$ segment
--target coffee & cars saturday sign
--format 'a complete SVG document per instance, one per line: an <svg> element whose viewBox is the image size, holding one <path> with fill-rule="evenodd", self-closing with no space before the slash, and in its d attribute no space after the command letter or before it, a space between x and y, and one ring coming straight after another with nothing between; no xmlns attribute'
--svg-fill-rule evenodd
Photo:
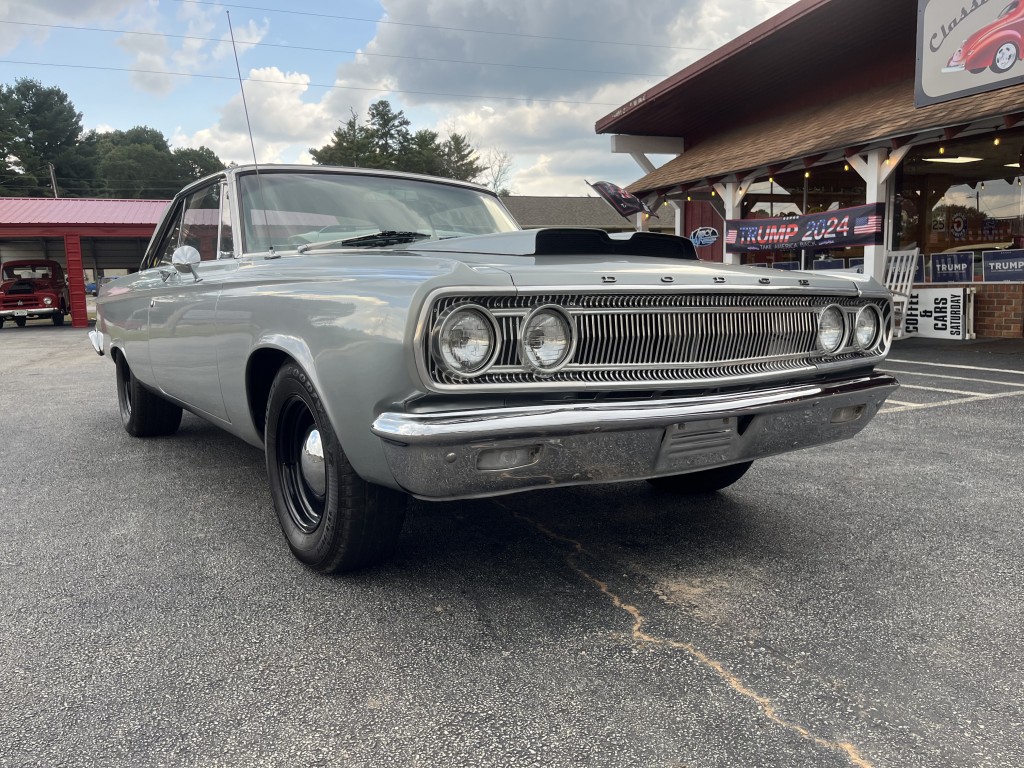
<svg viewBox="0 0 1024 768"><path fill-rule="evenodd" d="M968 340L974 338L972 310L973 288L961 287L959 288L937 288L915 289L911 292L908 303L905 330L908 335L915 335L925 338Z"/></svg>

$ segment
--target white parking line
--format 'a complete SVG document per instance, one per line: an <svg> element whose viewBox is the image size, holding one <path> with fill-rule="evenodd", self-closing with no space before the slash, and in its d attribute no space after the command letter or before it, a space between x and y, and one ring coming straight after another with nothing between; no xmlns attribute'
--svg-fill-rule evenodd
<svg viewBox="0 0 1024 768"><path fill-rule="evenodd" d="M986 395L986 393L941 388L907 384L901 383L901 388L906 389L912 389L960 395L967 397L974 397Z"/></svg>
<svg viewBox="0 0 1024 768"><path fill-rule="evenodd" d="M990 400L1012 397L1024 397L1024 391L1020 392L1008 392L992 394L985 394L969 397L965 397L942 401L918 404L900 403L891 400L887 401L887 405L880 410L879 414L896 413L913 410L918 410ZM897 406L889 408L889 403Z"/></svg>
<svg viewBox="0 0 1024 768"><path fill-rule="evenodd" d="M929 362L924 362L892 358L888 358L886 362L912 365L938 367L943 368L968 370L986 372L1002 373L1020 376L1024 376L1024 371L1020 370L992 368L983 367Z"/></svg>
<svg viewBox="0 0 1024 768"><path fill-rule="evenodd" d="M902 376L909 375L940 379L949 379L959 381L982 383L1011 387L1020 387L1024 388L1024 382L1019 383L961 376L955 376L933 373L925 371L883 370L881 372Z"/></svg>

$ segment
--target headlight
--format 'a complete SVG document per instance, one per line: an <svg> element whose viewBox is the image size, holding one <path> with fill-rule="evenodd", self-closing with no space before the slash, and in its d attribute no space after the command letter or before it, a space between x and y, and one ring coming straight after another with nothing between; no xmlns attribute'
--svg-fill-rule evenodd
<svg viewBox="0 0 1024 768"><path fill-rule="evenodd" d="M523 362L538 374L547 375L553 374L566 364L571 357L575 344L575 336L573 324L569 316L561 308L554 305L546 305L536 309L524 320L520 337L520 355Z"/></svg>
<svg viewBox="0 0 1024 768"><path fill-rule="evenodd" d="M432 352L436 361L449 372L460 376L469 377L482 373L495 358L500 342L498 327L492 315L485 308L474 305L461 305L452 308L442 315L432 337Z"/></svg>
<svg viewBox="0 0 1024 768"><path fill-rule="evenodd" d="M840 307L831 304L818 315L818 343L821 350L827 354L834 354L842 347L846 334L846 327L844 314Z"/></svg>
<svg viewBox="0 0 1024 768"><path fill-rule="evenodd" d="M43 301L44 305L49 306L52 304L52 299L49 297L44 297Z"/></svg>
<svg viewBox="0 0 1024 768"><path fill-rule="evenodd" d="M882 324L880 313L876 306L870 305L861 308L856 316L855 325L855 338L857 346L863 351L867 351L871 349L877 344Z"/></svg>

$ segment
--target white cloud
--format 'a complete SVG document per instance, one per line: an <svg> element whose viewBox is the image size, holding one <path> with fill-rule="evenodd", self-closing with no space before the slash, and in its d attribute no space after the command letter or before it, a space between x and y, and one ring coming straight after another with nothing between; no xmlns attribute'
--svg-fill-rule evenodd
<svg viewBox="0 0 1024 768"><path fill-rule="evenodd" d="M479 150L495 147L512 155L515 169L512 185L518 194L588 194L582 178L604 178L625 185L644 174L629 157L611 155L609 137L595 135L595 123L620 105L782 9L779 3L749 0L650 0L642 13L616 0L569 4L561 0L524 0L513 5L502 0L478 0L470 5L459 0L382 0L389 19L403 24L381 24L361 57L338 68L338 81L368 88L390 88L392 105L405 110L419 128L418 117L427 116L442 135L451 130L466 134ZM480 98L468 99L426 94L473 94ZM340 104L352 96L335 94L327 101ZM377 56L399 52L408 58ZM464 30L489 30L497 34L474 33ZM386 95L377 92L363 103Z"/></svg>
<svg viewBox="0 0 1024 768"><path fill-rule="evenodd" d="M112 19L131 6L137 4L137 0L48 0L44 3L37 0L8 0L0 5L0 21L11 22L0 24L0 53L7 53L26 39L34 44L42 44L49 38L50 30L42 26L31 26L32 24L47 25L73 25Z"/></svg>
<svg viewBox="0 0 1024 768"><path fill-rule="evenodd" d="M245 95L258 161L263 163L308 161L308 148L318 146L327 142L338 121L322 100L318 102L303 100L309 90L309 75L283 72L275 67L252 69L246 76ZM178 130L172 138L173 145L195 147L204 145L210 148L225 162L251 162L253 156L242 98L239 94L225 104L215 125L188 135Z"/></svg>

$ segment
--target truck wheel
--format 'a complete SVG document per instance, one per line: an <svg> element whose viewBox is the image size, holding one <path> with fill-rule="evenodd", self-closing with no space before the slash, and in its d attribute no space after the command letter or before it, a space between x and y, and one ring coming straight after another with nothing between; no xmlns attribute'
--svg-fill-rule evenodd
<svg viewBox="0 0 1024 768"><path fill-rule="evenodd" d="M27 319L23 317L17 317L13 319L15 323L18 327L26 327Z"/></svg>
<svg viewBox="0 0 1024 768"><path fill-rule="evenodd" d="M125 358L119 354L116 361L116 377L119 408L123 426L128 433L135 437L145 437L172 435L179 427L182 415L182 409L145 388L134 376Z"/></svg>
<svg viewBox="0 0 1024 768"><path fill-rule="evenodd" d="M744 462L737 464L684 474L651 478L647 481L658 489L668 492L690 495L695 495L711 493L731 485L740 479L751 466L753 462Z"/></svg>
<svg viewBox="0 0 1024 768"><path fill-rule="evenodd" d="M63 311L59 311L51 315L51 319L54 326L60 326L64 325L65 315Z"/></svg>
<svg viewBox="0 0 1024 768"><path fill-rule="evenodd" d="M366 482L356 474L343 451L318 394L304 371L295 364L286 364L278 373L271 388L266 415L265 447L270 489L280 524L293 554L311 568L326 573L346 571L368 566L391 555L397 544L404 518L407 499L404 494Z"/></svg>

